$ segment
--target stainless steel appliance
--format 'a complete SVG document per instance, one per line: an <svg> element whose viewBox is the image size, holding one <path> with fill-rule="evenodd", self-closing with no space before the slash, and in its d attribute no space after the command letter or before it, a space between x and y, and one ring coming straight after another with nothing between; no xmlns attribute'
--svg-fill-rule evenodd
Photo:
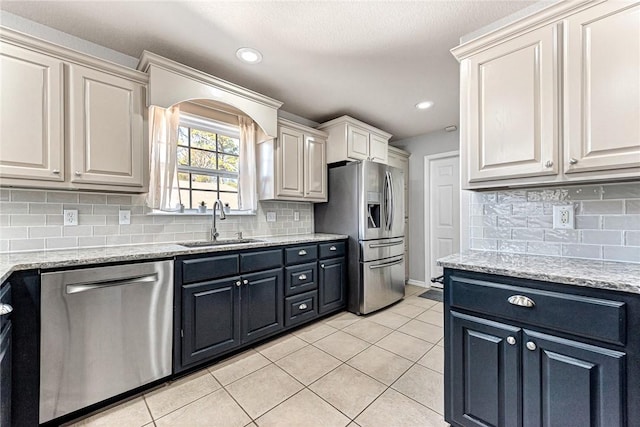
<svg viewBox="0 0 640 427"><path fill-rule="evenodd" d="M153 262L44 273L41 278L40 399L39 419L42 423L167 376L171 374L173 282L173 261Z"/></svg>
<svg viewBox="0 0 640 427"><path fill-rule="evenodd" d="M385 165L368 161L361 161L330 167L329 172L329 195L327 203L315 204L314 209L315 231L345 234L349 235L349 292L348 305L349 311L359 314L366 314L384 307L404 297L404 174L402 170Z"/></svg>

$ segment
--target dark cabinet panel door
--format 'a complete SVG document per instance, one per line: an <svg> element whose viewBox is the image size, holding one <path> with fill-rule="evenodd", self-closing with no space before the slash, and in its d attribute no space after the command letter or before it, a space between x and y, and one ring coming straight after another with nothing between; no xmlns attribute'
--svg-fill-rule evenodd
<svg viewBox="0 0 640 427"><path fill-rule="evenodd" d="M242 321L242 343L246 343L267 335L274 333L283 328L283 319L284 315L283 304L283 269L275 269L257 273L242 275L241 299Z"/></svg>
<svg viewBox="0 0 640 427"><path fill-rule="evenodd" d="M11 321L6 321L3 329L0 334L0 427L9 427L11 424L11 376L11 360L12 356L11 351L12 347L12 334Z"/></svg>
<svg viewBox="0 0 640 427"><path fill-rule="evenodd" d="M502 427L521 426L520 397L520 353L521 329L519 328L451 311L450 339L446 365L448 365L450 382L446 388L448 406L446 410L449 419L462 426L498 426Z"/></svg>
<svg viewBox="0 0 640 427"><path fill-rule="evenodd" d="M240 317L239 290L240 276L224 279L192 285L183 285L182 290L183 327L182 350L182 362L183 366L208 358L240 345L239 327Z"/></svg>
<svg viewBox="0 0 640 427"><path fill-rule="evenodd" d="M320 314L344 307L346 304L346 293L347 275L345 258L336 258L334 259L319 261L320 268L319 271L319 310Z"/></svg>
<svg viewBox="0 0 640 427"><path fill-rule="evenodd" d="M612 427L625 425L623 416L626 412L624 405L626 392L624 380L625 374L625 354L620 352L564 339L532 331L525 330L523 337L523 382L524 426L597 427Z"/></svg>

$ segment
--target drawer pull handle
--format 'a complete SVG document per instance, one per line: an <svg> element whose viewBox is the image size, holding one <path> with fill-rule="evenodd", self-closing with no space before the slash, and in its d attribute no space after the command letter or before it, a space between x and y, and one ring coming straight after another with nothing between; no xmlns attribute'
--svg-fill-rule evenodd
<svg viewBox="0 0 640 427"><path fill-rule="evenodd" d="M515 305L523 307L531 308L535 306L535 304L533 300L525 296L521 295L514 295L508 298L508 302L513 305Z"/></svg>
<svg viewBox="0 0 640 427"><path fill-rule="evenodd" d="M517 344L516 343L516 339L512 336L508 336L506 340L508 344L513 345Z"/></svg>
<svg viewBox="0 0 640 427"><path fill-rule="evenodd" d="M298 308L301 310L307 309L308 307L306 303L301 303L303 304L300 304Z"/></svg>
<svg viewBox="0 0 640 427"><path fill-rule="evenodd" d="M535 343L531 341L530 341L526 343L526 345L527 349L531 351L535 351L537 347Z"/></svg>
<svg viewBox="0 0 640 427"><path fill-rule="evenodd" d="M298 253L299 256L302 256L307 255L307 252L304 250L300 250Z"/></svg>
<svg viewBox="0 0 640 427"><path fill-rule="evenodd" d="M306 280L307 278L308 277L304 274L300 274L302 275L299 275L298 279L301 280Z"/></svg>
<svg viewBox="0 0 640 427"><path fill-rule="evenodd" d="M8 314L12 312L13 310L12 306L8 304L0 304L0 316L3 316Z"/></svg>
<svg viewBox="0 0 640 427"><path fill-rule="evenodd" d="M328 249L331 251L335 251L337 250L336 246L332 246Z"/></svg>

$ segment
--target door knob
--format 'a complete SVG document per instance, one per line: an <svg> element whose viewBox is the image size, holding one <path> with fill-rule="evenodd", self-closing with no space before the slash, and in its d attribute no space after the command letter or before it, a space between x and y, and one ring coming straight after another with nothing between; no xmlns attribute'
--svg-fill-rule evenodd
<svg viewBox="0 0 640 427"><path fill-rule="evenodd" d="M572 158L569 159L569 163L570 165L574 165L578 163L578 160L577 159L572 157Z"/></svg>
<svg viewBox="0 0 640 427"><path fill-rule="evenodd" d="M537 347L535 343L531 341L530 341L526 343L526 346L528 350L532 351L536 350Z"/></svg>
<svg viewBox="0 0 640 427"><path fill-rule="evenodd" d="M546 169L547 168L551 168L553 165L554 164L553 161L549 160L547 161L546 161L544 165Z"/></svg>
<svg viewBox="0 0 640 427"><path fill-rule="evenodd" d="M239 280L235 283L237 287L240 287L242 283L241 282L240 280Z"/></svg>
<svg viewBox="0 0 640 427"><path fill-rule="evenodd" d="M55 168L52 172L53 174L58 175L60 174L60 170L56 169Z"/></svg>
<svg viewBox="0 0 640 427"><path fill-rule="evenodd" d="M325 264L321 264L320 267L324 269L325 268Z"/></svg>
<svg viewBox="0 0 640 427"><path fill-rule="evenodd" d="M80 171L75 171L74 174L76 176L80 176L82 175Z"/></svg>
<svg viewBox="0 0 640 427"><path fill-rule="evenodd" d="M513 345L517 344L516 343L516 339L512 336L508 336L506 340L508 344Z"/></svg>
<svg viewBox="0 0 640 427"><path fill-rule="evenodd" d="M249 280L245 280L247 279L243 280L243 284L247 285L249 282Z"/></svg>

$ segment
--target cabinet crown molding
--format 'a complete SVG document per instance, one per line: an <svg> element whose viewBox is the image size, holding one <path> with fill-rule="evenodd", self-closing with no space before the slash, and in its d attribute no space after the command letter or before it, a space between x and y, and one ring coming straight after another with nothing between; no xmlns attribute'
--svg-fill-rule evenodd
<svg viewBox="0 0 640 427"><path fill-rule="evenodd" d="M451 49L450 51L455 58L460 61L478 52L488 48L494 45L549 24L555 22L559 21L567 16L605 1L607 0L570 0L554 3L529 15L516 20L511 23L478 36Z"/></svg>
<svg viewBox="0 0 640 427"><path fill-rule="evenodd" d="M345 124L350 124L355 125L364 129L371 133L373 133L383 137L383 138L388 139L392 137L392 135L366 123L347 115L344 115L339 117L321 124L316 128L322 130L335 126Z"/></svg>
<svg viewBox="0 0 640 427"><path fill-rule="evenodd" d="M301 124L287 119L279 118L278 121L278 125L298 130L306 134L313 136L321 137L326 139L329 135L325 132L321 130L315 129Z"/></svg>
<svg viewBox="0 0 640 427"><path fill-rule="evenodd" d="M184 101L199 99L208 99L227 104L239 109L251 117L263 130L269 136L274 138L277 134L277 111L283 103L274 99L205 73L185 65L145 50L141 55L138 70L149 73L149 104L166 108Z"/></svg>
<svg viewBox="0 0 640 427"><path fill-rule="evenodd" d="M130 79L143 84L147 84L148 80L148 75L144 73L107 60L76 51L33 36L25 34L15 30L0 26L0 40L10 44L25 48L57 58L66 62L84 66Z"/></svg>

